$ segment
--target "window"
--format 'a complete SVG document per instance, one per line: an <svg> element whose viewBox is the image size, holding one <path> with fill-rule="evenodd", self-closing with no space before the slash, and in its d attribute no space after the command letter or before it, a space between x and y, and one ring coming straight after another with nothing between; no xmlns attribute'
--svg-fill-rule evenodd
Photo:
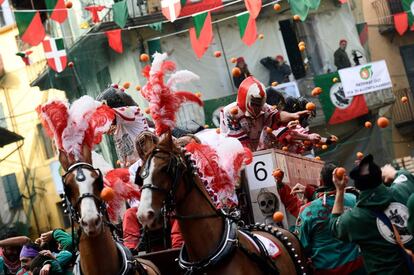
<svg viewBox="0 0 414 275"><path fill-rule="evenodd" d="M4 113L3 106L0 102L0 127L7 129L8 127L7 128L7 123Z"/></svg>
<svg viewBox="0 0 414 275"><path fill-rule="evenodd" d="M4 185L4 190L6 194L7 199L9 206L10 209L18 209L22 208L22 198L17 182L16 176L14 173L2 177L2 181Z"/></svg>
<svg viewBox="0 0 414 275"><path fill-rule="evenodd" d="M37 124L37 131L38 131L41 143L43 145L43 149L45 153L46 158L49 159L54 157L55 153L53 147L52 141L51 140L47 135L44 128L43 128L41 124Z"/></svg>

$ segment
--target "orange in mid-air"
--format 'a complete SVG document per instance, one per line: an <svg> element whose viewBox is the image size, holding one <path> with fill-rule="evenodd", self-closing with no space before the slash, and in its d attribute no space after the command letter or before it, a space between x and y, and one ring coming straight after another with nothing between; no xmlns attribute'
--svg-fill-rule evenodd
<svg viewBox="0 0 414 275"><path fill-rule="evenodd" d="M101 192L100 195L101 199L107 202L113 200L115 196L115 194L112 188L110 187L104 187Z"/></svg>
<svg viewBox="0 0 414 275"><path fill-rule="evenodd" d="M240 69L241 68L235 67L232 69L232 75L235 77L239 77L242 73Z"/></svg>
<svg viewBox="0 0 414 275"><path fill-rule="evenodd" d="M215 51L214 54L214 56L218 58L221 57L222 54L221 51Z"/></svg>
<svg viewBox="0 0 414 275"><path fill-rule="evenodd" d="M402 104L403 103L407 103L408 101L408 97L407 96L403 96L401 99Z"/></svg>
<svg viewBox="0 0 414 275"><path fill-rule="evenodd" d="M364 125L366 129L367 128L372 128L372 123L370 121L366 121Z"/></svg>
<svg viewBox="0 0 414 275"><path fill-rule="evenodd" d="M364 156L365 155L361 152L357 152L356 155L357 159L361 160Z"/></svg>
<svg viewBox="0 0 414 275"><path fill-rule="evenodd" d="M150 58L149 59L149 55L144 53L145 54L141 54L140 57L140 61L143 62L148 62Z"/></svg>
<svg viewBox="0 0 414 275"><path fill-rule="evenodd" d="M73 5L74 4L70 1L68 1L65 3L65 7L68 9L71 9Z"/></svg>
<svg viewBox="0 0 414 275"><path fill-rule="evenodd" d="M276 11L280 11L281 9L281 5L277 3L275 5L274 3L273 9Z"/></svg>
<svg viewBox="0 0 414 275"><path fill-rule="evenodd" d="M389 124L389 120L385 117L380 117L379 119L378 117L377 123L378 127L382 128L386 128Z"/></svg>
<svg viewBox="0 0 414 275"><path fill-rule="evenodd" d="M282 222L284 218L284 214L282 212L278 211L274 213L273 216L273 220L276 222Z"/></svg>
<svg viewBox="0 0 414 275"><path fill-rule="evenodd" d="M305 110L312 111L316 109L316 105L312 102L308 102L305 107L307 109Z"/></svg>

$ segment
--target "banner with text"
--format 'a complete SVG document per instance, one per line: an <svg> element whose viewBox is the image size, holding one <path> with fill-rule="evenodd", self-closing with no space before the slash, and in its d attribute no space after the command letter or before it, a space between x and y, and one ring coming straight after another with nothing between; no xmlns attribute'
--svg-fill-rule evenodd
<svg viewBox="0 0 414 275"><path fill-rule="evenodd" d="M339 70L339 73L343 87L344 91L346 97L352 97L358 95L364 94L381 90L392 88L392 84L385 60L376 62L370 63L354 67Z"/></svg>

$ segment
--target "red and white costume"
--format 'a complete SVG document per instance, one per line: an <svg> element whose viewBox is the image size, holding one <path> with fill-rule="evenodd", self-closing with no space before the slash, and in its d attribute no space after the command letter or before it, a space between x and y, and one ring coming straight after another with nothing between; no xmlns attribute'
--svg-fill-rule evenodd
<svg viewBox="0 0 414 275"><path fill-rule="evenodd" d="M278 128L280 118L280 114L278 110L265 103L266 99L265 86L253 77L247 77L241 84L238 91L237 102L232 103L223 108L221 112L220 127L221 133L229 137L237 138L245 146L256 152L262 132L268 128ZM260 112L256 114L251 103L253 99L262 101L262 106Z"/></svg>

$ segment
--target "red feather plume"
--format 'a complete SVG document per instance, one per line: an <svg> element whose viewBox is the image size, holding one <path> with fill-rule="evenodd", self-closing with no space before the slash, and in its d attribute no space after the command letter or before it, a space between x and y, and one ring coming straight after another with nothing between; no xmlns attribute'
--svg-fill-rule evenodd
<svg viewBox="0 0 414 275"><path fill-rule="evenodd" d="M104 177L104 182L105 186L112 188L115 196L113 200L107 202L108 208L108 214L112 222L118 222L118 218L120 215L120 211L122 206L125 202L125 200L136 199L140 199L141 194L137 186L131 182L129 170L125 168L120 168L109 171Z"/></svg>
<svg viewBox="0 0 414 275"><path fill-rule="evenodd" d="M36 108L39 118L49 137L53 138L58 149L62 149L62 134L68 123L68 108L67 104L61 101L53 101L43 105L40 105Z"/></svg>
<svg viewBox="0 0 414 275"><path fill-rule="evenodd" d="M97 108L91 116L89 122L88 128L85 133L84 143L90 148L93 148L93 145L98 144L102 141L102 137L104 133L108 131L112 123L115 118L115 111L106 105L102 105Z"/></svg>

